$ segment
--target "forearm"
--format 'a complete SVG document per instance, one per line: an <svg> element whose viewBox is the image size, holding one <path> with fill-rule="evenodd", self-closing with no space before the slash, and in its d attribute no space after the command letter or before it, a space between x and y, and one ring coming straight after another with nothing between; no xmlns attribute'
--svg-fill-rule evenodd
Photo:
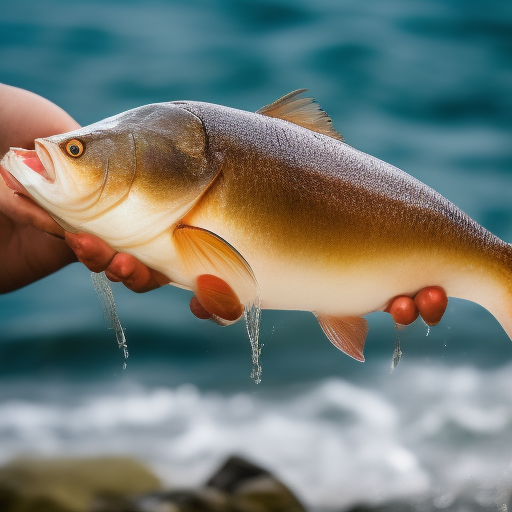
<svg viewBox="0 0 512 512"><path fill-rule="evenodd" d="M21 147L27 149L34 149L34 138L45 137L73 130L79 127L78 123L62 109L49 101L31 92L4 84L0 84L0 156L4 155L11 147Z"/></svg>

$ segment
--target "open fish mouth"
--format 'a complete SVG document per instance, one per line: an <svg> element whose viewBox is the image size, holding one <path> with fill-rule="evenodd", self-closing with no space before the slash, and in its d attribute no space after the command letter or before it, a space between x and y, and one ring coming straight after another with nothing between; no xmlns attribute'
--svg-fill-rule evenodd
<svg viewBox="0 0 512 512"><path fill-rule="evenodd" d="M43 144L37 140L35 142L35 154L36 152L35 158L37 158L38 162L36 162L33 156L29 157L29 162L25 162L31 169L38 173L50 182L52 183L55 181L56 175L55 169L53 164L53 160L49 152ZM34 162L34 166L32 166L32 162Z"/></svg>
<svg viewBox="0 0 512 512"><path fill-rule="evenodd" d="M52 184L55 180L55 171L51 157L45 147L36 141L36 150L29 150L18 148L11 148L10 152L10 158L14 158L18 162L18 166L26 172L34 172L43 178L47 182ZM17 193L29 197L30 195L25 188L15 176L9 171L0 166L0 174L8 187Z"/></svg>

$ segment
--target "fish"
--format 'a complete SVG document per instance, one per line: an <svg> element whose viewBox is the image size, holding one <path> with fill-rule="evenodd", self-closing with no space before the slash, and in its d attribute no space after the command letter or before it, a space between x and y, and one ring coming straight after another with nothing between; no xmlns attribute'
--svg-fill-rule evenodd
<svg viewBox="0 0 512 512"><path fill-rule="evenodd" d="M92 233L109 243L115 250L130 253L148 266L165 274L173 285L193 291L206 310L220 312L216 319L226 324L239 320L252 304L265 309L313 311L325 335L338 348L361 362L368 329L367 313L419 307L432 296L461 298L478 303L489 311L512 338L512 246L489 232L439 193L398 168L350 146L334 128L328 114L301 88L254 112L197 101L177 101L145 105L64 134L35 140L35 151L12 148L0 163L33 199L67 231Z"/></svg>

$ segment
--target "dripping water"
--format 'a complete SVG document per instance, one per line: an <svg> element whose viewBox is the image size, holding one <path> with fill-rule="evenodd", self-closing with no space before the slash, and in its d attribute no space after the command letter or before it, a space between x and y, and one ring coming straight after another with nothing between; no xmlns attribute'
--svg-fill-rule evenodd
<svg viewBox="0 0 512 512"><path fill-rule="evenodd" d="M400 330L404 327L400 324L395 324L396 328L396 340L395 347L393 353L391 365L391 372L393 372L399 363L403 354L401 350L400 341Z"/></svg>
<svg viewBox="0 0 512 512"><path fill-rule="evenodd" d="M123 369L126 369L127 361L129 355L124 330L121 325L117 313L113 294L108 280L104 272L98 273L91 272L91 277L95 291L96 291L100 300L105 318L109 324L109 328L114 330L119 348L123 350L124 361L123 365Z"/></svg>
<svg viewBox="0 0 512 512"><path fill-rule="evenodd" d="M261 313L261 302L259 296L253 301L246 305L244 309L244 315L246 323L246 327L251 346L252 354L252 366L251 377L257 385L262 381L261 380L262 368L259 359L261 352L261 348L259 345L260 323Z"/></svg>

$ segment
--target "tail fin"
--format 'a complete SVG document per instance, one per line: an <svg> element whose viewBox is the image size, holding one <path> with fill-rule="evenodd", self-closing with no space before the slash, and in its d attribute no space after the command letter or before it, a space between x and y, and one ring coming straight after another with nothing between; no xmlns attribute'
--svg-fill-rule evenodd
<svg viewBox="0 0 512 512"><path fill-rule="evenodd" d="M512 341L512 245L502 242L493 252L494 258L479 262L479 264L473 266L471 273L453 283L453 289L448 290L448 295L472 301L487 309L497 320Z"/></svg>

